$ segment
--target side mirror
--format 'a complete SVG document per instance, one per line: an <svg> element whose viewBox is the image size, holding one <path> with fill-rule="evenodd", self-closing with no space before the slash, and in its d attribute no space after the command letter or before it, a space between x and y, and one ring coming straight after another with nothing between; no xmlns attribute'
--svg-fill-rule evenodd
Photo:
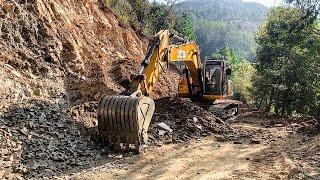
<svg viewBox="0 0 320 180"><path fill-rule="evenodd" d="M226 75L228 75L228 76L232 74L232 70L229 68L227 68L226 71Z"/></svg>

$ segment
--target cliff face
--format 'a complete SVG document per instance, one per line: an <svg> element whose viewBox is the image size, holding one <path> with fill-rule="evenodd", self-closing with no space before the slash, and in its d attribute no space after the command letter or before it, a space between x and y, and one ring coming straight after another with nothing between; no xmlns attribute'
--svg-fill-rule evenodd
<svg viewBox="0 0 320 180"><path fill-rule="evenodd" d="M128 25L121 23L115 14L106 7L102 6L98 0L0 0L0 145L0 178L38 177L49 177L60 174L66 170L73 169L97 162L104 155L104 150L100 150L94 144L96 132L96 103L103 94L117 94L129 87L131 74L136 72L147 48L148 39L140 36ZM172 95L176 92L178 77L176 73L169 71L164 77L160 78L153 97L158 97Z"/></svg>
<svg viewBox="0 0 320 180"><path fill-rule="evenodd" d="M85 100L96 100L104 93L116 93L122 90L126 83L120 73L132 70L138 66L138 61L142 59L147 42L142 40L134 31L117 20L116 16L106 8L100 6L98 1L90 0L81 1L63 0L46 1L44 0L36 0L32 1L6 1L1 3L1 37L0 41L1 83L2 85L0 93L1 98L17 100L26 97L52 97L59 96L63 91L71 103L75 103Z"/></svg>

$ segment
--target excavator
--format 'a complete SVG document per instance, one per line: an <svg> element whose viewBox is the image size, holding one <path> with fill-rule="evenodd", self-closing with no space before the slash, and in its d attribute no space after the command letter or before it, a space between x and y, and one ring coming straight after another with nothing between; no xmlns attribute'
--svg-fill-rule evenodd
<svg viewBox="0 0 320 180"><path fill-rule="evenodd" d="M160 75L164 72L169 62L183 64L184 66L178 88L178 95L182 98L188 98L203 108L216 114L220 117L225 116L236 116L238 113L238 103L232 99L233 93L232 85L230 80L228 80L231 73L231 69L227 61L211 59L207 59L202 63L200 57L200 50L195 42L190 42L166 30L160 30L153 38L148 47L147 52L137 75L133 75L131 82L131 87L126 93L126 95L106 95L102 97L99 103L98 118L98 127L100 136L103 142L112 145L117 149L134 147L139 152L141 145L147 143L148 139L148 129L155 110L155 102L149 96Z"/></svg>

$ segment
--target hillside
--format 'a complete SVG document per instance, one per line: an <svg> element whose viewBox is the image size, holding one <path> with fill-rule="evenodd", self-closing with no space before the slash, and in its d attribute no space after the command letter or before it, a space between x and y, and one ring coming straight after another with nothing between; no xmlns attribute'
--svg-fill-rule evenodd
<svg viewBox="0 0 320 180"><path fill-rule="evenodd" d="M98 166L107 161L112 161L119 156L112 149L112 145L102 145L98 130L98 102L103 95L117 95L128 89L130 85L131 75L136 73L143 58L150 39L133 29L131 24L124 22L121 16L112 8L95 0L76 1L72 0L65 1L59 0L48 1L44 0L28 1L14 1L0 1L0 93L0 179L43 179L55 177L59 179L71 173ZM231 129L223 122L212 114L186 100L174 98L178 90L179 71L170 64L169 69L165 68L165 76L160 77L150 96L156 100L157 108L149 129L150 139L148 146L162 145L164 143L179 143L214 134L227 135ZM158 123L165 123L171 126L172 134L158 134L164 131L159 128ZM181 111L185 112L185 116L178 117ZM126 156L133 156L132 151ZM196 122L191 119L197 118Z"/></svg>
<svg viewBox="0 0 320 180"><path fill-rule="evenodd" d="M264 17L265 7L254 3L244 3L239 0L191 0L181 4L178 15L186 11L190 12L193 22L186 18L184 23L166 4L149 3L145 0L26 0L0 0L0 179L10 180L37 179L239 179L320 179L320 123L319 119L320 95L320 39L315 21L319 11L313 14L310 22L300 19L302 10L294 7L282 7L271 9L266 21L256 36L258 46L254 64L237 59L228 47L224 49L225 57L229 54L232 69L234 89L240 89L242 94L252 99L252 106L245 101L239 102L239 115L234 111L221 118L215 116L215 106L204 109L200 105L208 105L206 98L198 97L203 91L195 95L198 104L187 98L177 97L177 91L182 72L170 62L165 66L149 65L153 68L160 67L163 72L149 96L154 99L156 108L148 129L140 123L129 120L135 119L140 122L150 115L142 113L149 103L142 98L136 107L136 97L118 97L128 89L131 81L145 56L152 35L161 29L170 29L180 34L193 32L192 24L196 27L198 39L203 55L210 55L217 49L227 45L233 48L244 58L252 59L253 33ZM192 81L195 90L217 83L213 79L217 71L216 65L208 65L205 72L200 69L184 71L184 76L190 73L193 81L193 74L202 75L200 80L211 81L202 87ZM149 141L139 147L139 155L134 149L142 138L134 138L143 134L133 129L141 127L148 132ZM165 52L170 52L168 48L155 48L154 53L163 54L158 60L171 59ZM108 103L98 103L103 95L113 95ZM133 138L135 142L131 144L122 143L118 150L115 143ZM186 60L185 50L179 48L178 58ZM113 132L125 129L122 134L114 136ZM226 73L220 73L219 83L228 81L221 79ZM209 103L221 106L219 101ZM112 142L105 142L111 136ZM217 97L210 93L207 97ZM192 55L199 54L192 50ZM103 137L104 131L108 137ZM105 123L105 128L100 125Z"/></svg>
<svg viewBox="0 0 320 180"><path fill-rule="evenodd" d="M103 94L119 94L128 87L131 74L135 73L144 56L149 40L137 33L127 25L122 23L117 16L109 9L95 0L76 1L72 0L65 1L59 0L48 1L44 0L30 1L0 1L0 84L0 155L0 178L15 179L49 177L63 173L67 170L81 168L91 165L106 157L103 151L95 143L96 110L97 102ZM175 86L167 84L176 82L171 79L179 80L174 72L168 70L168 77L161 78L152 97L168 96L175 93Z"/></svg>
<svg viewBox="0 0 320 180"><path fill-rule="evenodd" d="M236 50L237 54L242 58L246 58L252 60L254 56L254 52L253 51L255 47L254 37L254 33L257 29L259 25L264 19L266 15L267 8L261 4L248 2L242 2L242 0L188 0L177 5L176 12L181 14L182 13L190 14L191 18L193 21L197 37L197 41L202 51L202 56L210 56L218 49L228 46Z"/></svg>

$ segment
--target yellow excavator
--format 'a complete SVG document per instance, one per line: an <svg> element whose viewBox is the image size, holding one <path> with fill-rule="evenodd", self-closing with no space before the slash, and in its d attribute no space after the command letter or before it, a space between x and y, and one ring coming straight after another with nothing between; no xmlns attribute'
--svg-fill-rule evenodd
<svg viewBox="0 0 320 180"><path fill-rule="evenodd" d="M155 105L154 100L148 97L162 72L164 71L169 62L184 64L184 68L179 85L178 92L179 96L183 98L190 98L193 102L210 111L222 117L227 115L235 117L238 113L238 102L231 100L233 93L231 82L228 77L231 75L231 70L227 62L223 60L206 59L202 64L200 57L200 50L195 42L189 42L171 33L167 30L162 30L156 34L149 45L147 52L137 75L132 78L131 87L126 96L122 95L107 95L102 97L99 103L98 118L98 126L100 136L104 143L112 144L116 149L133 146L139 151L142 144L147 143L148 137L148 129L155 110Z"/></svg>

